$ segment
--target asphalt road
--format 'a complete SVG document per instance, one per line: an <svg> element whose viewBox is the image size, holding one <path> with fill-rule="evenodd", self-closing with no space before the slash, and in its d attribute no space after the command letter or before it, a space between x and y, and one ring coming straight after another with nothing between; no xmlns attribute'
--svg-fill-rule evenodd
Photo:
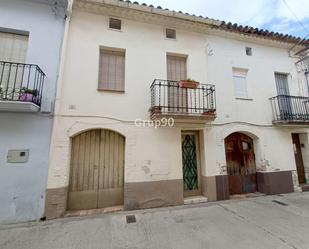
<svg viewBox="0 0 309 249"><path fill-rule="evenodd" d="M264 249L298 248L309 249L309 193L295 193L281 196L266 196L242 200L236 200L187 206L153 209L130 212L122 212L83 217L59 219L51 221L26 223L0 226L0 249L6 249L87 249L110 249L130 248L147 249L179 249L211 248L220 249L249 249L253 248ZM125 216L135 214L136 222L127 224ZM280 203L272 202L275 200Z"/></svg>

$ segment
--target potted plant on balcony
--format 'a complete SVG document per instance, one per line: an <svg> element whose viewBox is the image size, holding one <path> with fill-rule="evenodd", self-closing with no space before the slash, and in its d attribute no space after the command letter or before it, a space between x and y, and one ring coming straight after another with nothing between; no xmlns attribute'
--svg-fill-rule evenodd
<svg viewBox="0 0 309 249"><path fill-rule="evenodd" d="M22 87L20 90L20 95L19 99L20 101L29 102L34 101L38 95L38 90L34 89L30 89L25 87Z"/></svg>
<svg viewBox="0 0 309 249"><path fill-rule="evenodd" d="M215 115L215 110L213 109L207 109L209 110L205 110L202 115L207 116L215 116L216 114Z"/></svg>
<svg viewBox="0 0 309 249"><path fill-rule="evenodd" d="M161 107L159 106L155 106L151 108L150 107L150 112L153 114L161 114Z"/></svg>
<svg viewBox="0 0 309 249"><path fill-rule="evenodd" d="M199 83L199 82L196 81L189 78L185 80L180 80L178 83L179 87L183 88L187 88L196 89L198 87Z"/></svg>

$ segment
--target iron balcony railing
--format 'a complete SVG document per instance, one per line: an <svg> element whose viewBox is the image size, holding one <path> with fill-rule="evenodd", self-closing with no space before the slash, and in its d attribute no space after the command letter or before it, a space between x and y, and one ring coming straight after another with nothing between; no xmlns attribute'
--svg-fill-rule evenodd
<svg viewBox="0 0 309 249"><path fill-rule="evenodd" d="M294 96L284 95L279 95L271 98L270 99L273 113L274 117L274 122L309 122L309 97Z"/></svg>
<svg viewBox="0 0 309 249"><path fill-rule="evenodd" d="M42 94L45 75L38 65L30 64L18 63L12 62L0 61L0 101L10 101L31 102L39 106L41 105L42 98Z"/></svg>
<svg viewBox="0 0 309 249"><path fill-rule="evenodd" d="M199 116L203 115L207 116L211 116L215 117L216 106L215 99L215 86L208 84L199 84L193 88L189 88L181 86L178 81L174 81L166 80L155 79L151 86L151 106L150 111L152 116L157 114L165 114Z"/></svg>

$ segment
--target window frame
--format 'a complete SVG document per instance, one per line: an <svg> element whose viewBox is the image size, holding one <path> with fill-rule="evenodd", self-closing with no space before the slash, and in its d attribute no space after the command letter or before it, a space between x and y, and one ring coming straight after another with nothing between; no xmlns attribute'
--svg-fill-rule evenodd
<svg viewBox="0 0 309 249"><path fill-rule="evenodd" d="M125 93L126 83L125 85L126 71L126 50L121 48L114 48L102 46L99 46L99 50L98 67L98 72L97 87L97 91L102 92L110 92L121 93ZM114 53L112 52L119 53L123 53L124 58L123 77L122 88L121 90L103 87L100 87L101 84L102 86L101 79L101 66L102 54L105 50L108 53Z"/></svg>
<svg viewBox="0 0 309 249"><path fill-rule="evenodd" d="M245 47L245 52L247 56L253 56L253 51L252 47Z"/></svg>
<svg viewBox="0 0 309 249"><path fill-rule="evenodd" d="M108 17L108 29L114 31L122 32L123 30L123 20L119 18L115 17ZM118 20L120 20L120 29L118 29L110 27L110 23L111 19Z"/></svg>
<svg viewBox="0 0 309 249"><path fill-rule="evenodd" d="M164 35L166 40L176 41L177 39L177 30L174 28L166 27L164 30ZM167 37L167 30L171 30L175 31L175 38L173 38Z"/></svg>
<svg viewBox="0 0 309 249"><path fill-rule="evenodd" d="M242 100L253 100L250 95L250 91L248 81L248 69L238 68L233 68L232 71L232 76L234 91L234 95L235 99ZM246 91L246 96L237 94L239 91L237 93L236 88L236 84L235 78L239 78L244 79L245 83L245 88L246 86L245 93Z"/></svg>

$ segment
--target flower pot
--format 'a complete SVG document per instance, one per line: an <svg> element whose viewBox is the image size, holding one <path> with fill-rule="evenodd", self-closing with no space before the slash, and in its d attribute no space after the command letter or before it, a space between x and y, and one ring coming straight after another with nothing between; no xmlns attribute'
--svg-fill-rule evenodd
<svg viewBox="0 0 309 249"><path fill-rule="evenodd" d="M34 100L34 95L31 93L22 93L19 98L20 101L28 102L32 102L33 98Z"/></svg>
<svg viewBox="0 0 309 249"><path fill-rule="evenodd" d="M190 81L184 80L180 80L178 83L179 87L184 88L196 89L198 87L199 83L200 82Z"/></svg>
<svg viewBox="0 0 309 249"><path fill-rule="evenodd" d="M153 114L161 114L161 107L156 106L152 108L151 111Z"/></svg>
<svg viewBox="0 0 309 249"><path fill-rule="evenodd" d="M209 116L215 116L215 111L213 110L206 110L208 111L204 111L202 115Z"/></svg>

